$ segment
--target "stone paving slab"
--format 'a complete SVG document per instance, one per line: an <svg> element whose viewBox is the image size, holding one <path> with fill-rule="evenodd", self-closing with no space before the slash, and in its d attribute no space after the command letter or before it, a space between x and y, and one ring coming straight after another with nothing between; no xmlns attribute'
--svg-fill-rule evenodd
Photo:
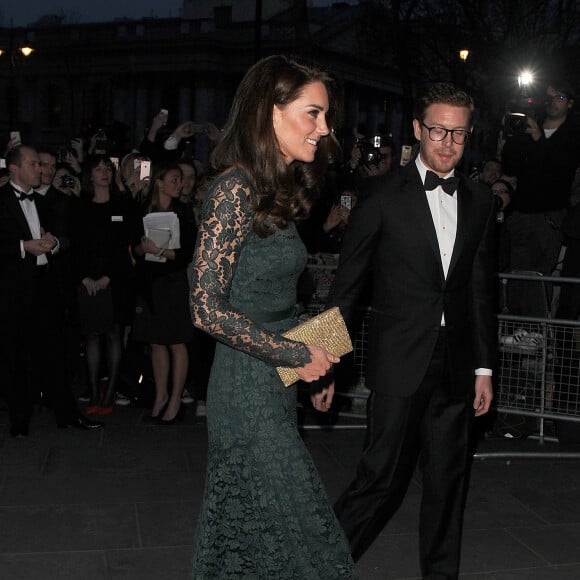
<svg viewBox="0 0 580 580"><path fill-rule="evenodd" d="M152 472L145 475L124 472L115 475L89 476L82 474L69 475L65 480L57 475L41 478L19 477L15 475L4 478L0 491L0 506L70 504L87 502L91 503L122 502L132 503L164 500L171 489L172 499L178 501L201 500L205 476L205 471L184 473L162 472Z"/></svg>
<svg viewBox="0 0 580 580"><path fill-rule="evenodd" d="M62 552L30 554L20 554L0 555L0 578L7 580L80 580L109 580L106 570L106 562L104 552Z"/></svg>
<svg viewBox="0 0 580 580"><path fill-rule="evenodd" d="M537 526L521 528L511 528L507 531L519 541L537 554L548 563L552 565L563 564L576 564L580 563L580 523L574 524L567 524L547 526Z"/></svg>
<svg viewBox="0 0 580 580"><path fill-rule="evenodd" d="M106 429L95 432L56 429L52 416L44 411L35 415L29 438L15 440L9 436L4 412L0 411L0 580L15 580L161 580L188 580L194 536L205 480L207 438L205 424L189 413L184 422L167 428L142 421L147 409L121 408L106 418ZM474 461L465 519L461 578L488 580L543 580L580 578L580 460L488 458ZM419 578L417 531L421 485L415 474L404 503L357 566L362 580L407 580ZM358 430L305 430L305 439L332 502L352 479L362 447L365 432ZM482 443L484 450L538 451L538 442L501 440ZM548 451L561 451L563 447L551 444L541 447Z"/></svg>
<svg viewBox="0 0 580 580"><path fill-rule="evenodd" d="M127 503L120 504L85 504L21 506L0 508L0 554L11 553L80 551L86 550L139 547L141 542L135 506Z"/></svg>

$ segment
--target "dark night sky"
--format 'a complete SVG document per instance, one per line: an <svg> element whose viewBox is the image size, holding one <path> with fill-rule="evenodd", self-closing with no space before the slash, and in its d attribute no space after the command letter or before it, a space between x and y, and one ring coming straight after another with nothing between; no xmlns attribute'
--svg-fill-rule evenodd
<svg viewBox="0 0 580 580"><path fill-rule="evenodd" d="M139 18L155 16L160 17L178 17L181 12L182 0L76 0L72 2L68 0L1 0L0 5L0 26L10 26L12 18L14 26L27 26L47 14L55 13L59 14L63 12L67 14L76 13L80 22L100 22L109 21L119 17Z"/></svg>

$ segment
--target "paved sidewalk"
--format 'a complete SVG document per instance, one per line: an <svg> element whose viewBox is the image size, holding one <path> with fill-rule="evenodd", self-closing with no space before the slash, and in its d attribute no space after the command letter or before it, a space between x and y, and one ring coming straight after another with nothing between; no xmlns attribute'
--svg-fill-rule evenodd
<svg viewBox="0 0 580 580"><path fill-rule="evenodd" d="M203 488L207 439L203 420L196 420L191 410L180 425L164 427L143 423L144 408L117 408L106 420L106 429L95 432L56 429L51 414L40 411L34 418L29 438L15 440L9 436L6 413L0 410L0 580L187 580L195 526ZM465 521L461 577L504 580L527 579L580 578L580 459L475 459ZM420 576L417 560L417 523L421 485L414 481L401 509L358 565L361 580L412 579ZM364 435L361 430L305 431L305 437L332 500L344 489L354 471ZM502 439L484 442L477 450L539 451L538 442ZM567 450L562 446L547 444L541 450Z"/></svg>

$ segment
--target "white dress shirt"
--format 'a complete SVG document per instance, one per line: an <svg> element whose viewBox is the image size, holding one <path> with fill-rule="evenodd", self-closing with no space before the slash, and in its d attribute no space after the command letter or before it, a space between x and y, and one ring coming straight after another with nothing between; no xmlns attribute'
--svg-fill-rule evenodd
<svg viewBox="0 0 580 580"><path fill-rule="evenodd" d="M33 189L25 193L18 185L11 181L9 181L19 202L24 214L32 235L32 239L41 239L42 235L40 222L36 206L33 199L20 199L19 195L23 193L29 195L33 193ZM48 264L48 260L46 254L42 254L36 257L36 266L43 266ZM24 240L20 240L21 257L24 259L26 253L24 249ZM59 248L59 242L57 238L55 247L51 251L52 254L56 253Z"/></svg>

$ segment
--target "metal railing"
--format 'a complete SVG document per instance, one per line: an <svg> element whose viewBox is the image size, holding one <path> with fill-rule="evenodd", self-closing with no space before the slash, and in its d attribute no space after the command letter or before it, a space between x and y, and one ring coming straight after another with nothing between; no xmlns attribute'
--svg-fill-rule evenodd
<svg viewBox="0 0 580 580"><path fill-rule="evenodd" d="M560 320L551 318L550 299L554 287L563 283L580 284L580 278L542 277L536 273L499 274L501 312L498 316L498 363L494 373L495 400L493 409L501 416L524 416L536 428L526 436L537 439L540 446L546 441L558 441L553 432L554 424L563 421L580 423L580 321ZM365 377L368 331L368 316L364 316L359 330L354 337L353 371L349 382L336 391L336 397L344 400L333 428L366 428L365 411L368 394L365 384ZM558 457L580 457L577 453L542 452L541 456ZM325 307L323 303L308 305L308 312L317 313ZM361 419L359 424L342 424L340 418ZM329 428L329 425L306 425L306 429ZM530 457L534 453L527 451L523 456ZM499 454L475 454L480 457Z"/></svg>

